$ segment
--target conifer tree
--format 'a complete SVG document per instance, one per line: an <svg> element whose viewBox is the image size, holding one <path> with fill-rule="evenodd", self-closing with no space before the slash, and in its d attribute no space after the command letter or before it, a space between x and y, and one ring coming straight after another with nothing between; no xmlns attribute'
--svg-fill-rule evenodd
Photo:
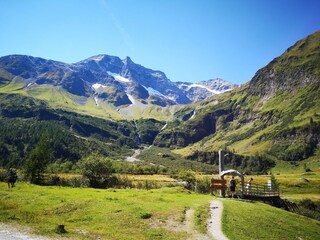
<svg viewBox="0 0 320 240"><path fill-rule="evenodd" d="M41 183L41 180L43 180L43 174L45 171L47 166L51 161L53 157L53 154L50 145L49 138L47 133L46 133L44 134L43 134L37 145L31 152L25 164L25 172L28 177L30 177L30 182L33 183L37 184Z"/></svg>

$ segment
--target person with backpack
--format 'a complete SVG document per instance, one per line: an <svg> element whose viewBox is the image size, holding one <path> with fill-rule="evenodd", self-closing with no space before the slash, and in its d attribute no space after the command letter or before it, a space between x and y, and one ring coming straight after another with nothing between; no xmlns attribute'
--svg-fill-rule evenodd
<svg viewBox="0 0 320 240"><path fill-rule="evenodd" d="M8 172L8 181L7 179L8 184L8 188L12 187L11 188L15 187L15 183L17 179L17 175L13 169L11 167Z"/></svg>
<svg viewBox="0 0 320 240"><path fill-rule="evenodd" d="M234 198L236 186L236 179L235 181L234 177L233 175L229 183L229 187L231 192L231 197Z"/></svg>

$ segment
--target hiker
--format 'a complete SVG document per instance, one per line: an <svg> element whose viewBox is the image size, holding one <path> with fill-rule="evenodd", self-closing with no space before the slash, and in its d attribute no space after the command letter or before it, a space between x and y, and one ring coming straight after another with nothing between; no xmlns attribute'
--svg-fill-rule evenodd
<svg viewBox="0 0 320 240"><path fill-rule="evenodd" d="M246 187L248 190L249 191L250 190L253 179L254 178L250 178L248 182Z"/></svg>
<svg viewBox="0 0 320 240"><path fill-rule="evenodd" d="M8 188L12 187L11 188L15 187L15 183L17 179L17 175L13 169L11 167L8 172L8 181L7 179L8 184Z"/></svg>
<svg viewBox="0 0 320 240"><path fill-rule="evenodd" d="M235 190L236 186L236 182L234 178L234 176L232 176L232 178L229 183L229 185L231 193L231 197L234 198Z"/></svg>

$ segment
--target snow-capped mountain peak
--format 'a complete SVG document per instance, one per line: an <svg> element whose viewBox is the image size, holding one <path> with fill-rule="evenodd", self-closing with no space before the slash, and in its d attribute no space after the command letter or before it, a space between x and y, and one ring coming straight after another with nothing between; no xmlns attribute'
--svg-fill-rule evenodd
<svg viewBox="0 0 320 240"><path fill-rule="evenodd" d="M210 89L210 88L200 84L193 84L189 85L186 89L188 91L192 88L203 88L210 92L215 94L219 94L223 92L215 90L214 89Z"/></svg>
<svg viewBox="0 0 320 240"><path fill-rule="evenodd" d="M144 104L151 104L163 106L178 104L186 104L207 98L214 94L218 94L236 86L220 79L198 82L200 83L178 83L170 81L163 72L146 68L141 65L134 63L129 56L122 60L119 57L100 54L73 64L69 64L30 56L18 55L11 55L0 58L0 69L8 73L7 76L18 77L25 82L24 88L33 88L43 84L47 84L61 87L72 94L85 97L93 97L97 104L105 101L118 107L130 105L134 101Z"/></svg>
<svg viewBox="0 0 320 240"><path fill-rule="evenodd" d="M198 83L182 82L177 82L177 85L192 101L196 101L203 100L214 95L223 93L231 90L239 86L235 84L233 84L222 79L216 78L218 79L213 79L206 81L202 81Z"/></svg>

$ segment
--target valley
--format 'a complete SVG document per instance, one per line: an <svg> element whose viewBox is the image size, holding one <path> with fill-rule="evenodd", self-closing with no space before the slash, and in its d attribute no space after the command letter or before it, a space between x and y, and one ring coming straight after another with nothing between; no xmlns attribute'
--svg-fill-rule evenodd
<svg viewBox="0 0 320 240"><path fill-rule="evenodd" d="M98 55L73 64L69 64L25 55L8 55L0 58L0 180L5 181L7 169L12 168L18 171L19 181L16 188L7 189L5 183L0 183L0 221L8 223L12 222L32 227L35 233L56 238L55 225L65 223L67 230L66 237L72 239L128 239L128 235L135 239L186 239L188 232L178 230L190 224L194 227L191 231L196 239L197 233L207 235L207 225L209 202L213 199L223 202L222 230L229 239L256 239L254 234L247 234L246 229L253 233L259 225L259 239L290 239L296 236L302 239L315 239L319 236L320 126L320 31L298 41L281 55L259 70L250 81L240 86L217 79L195 83L171 82L162 71L149 69L135 63L128 57L122 60L116 56ZM219 149L225 150L225 168L239 170L246 178L253 177L257 183L264 183L273 177L279 183L282 197L301 205L302 210L298 215L257 202L239 202L240 208L235 209L232 199L219 200L216 193L210 196L210 178L218 174ZM282 231L273 228L269 233L270 219L281 221ZM239 222L235 221L239 215L244 216ZM255 209L253 215L249 214L251 208ZM193 217L188 216L189 211L194 212ZM192 223L186 224L187 219L192 219Z"/></svg>

